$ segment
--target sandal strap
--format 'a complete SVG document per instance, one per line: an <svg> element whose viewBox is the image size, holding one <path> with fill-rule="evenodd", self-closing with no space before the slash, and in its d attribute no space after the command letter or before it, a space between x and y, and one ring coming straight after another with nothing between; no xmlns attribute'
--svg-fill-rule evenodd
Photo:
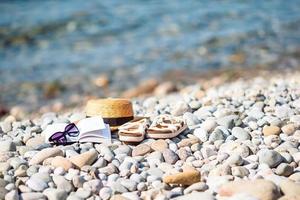
<svg viewBox="0 0 300 200"><path fill-rule="evenodd" d="M181 118L177 117L174 117L170 115L160 115L162 116L158 116L153 122L149 128L151 131L164 132L168 131L173 133L180 129L184 124L184 122ZM158 127L158 125L160 126L162 127Z"/></svg>
<svg viewBox="0 0 300 200"><path fill-rule="evenodd" d="M146 132L146 128L148 127L148 123L149 124L147 119L141 119L141 120L133 122L129 122L125 124L120 127L119 128L119 134L126 136L127 135L144 135Z"/></svg>

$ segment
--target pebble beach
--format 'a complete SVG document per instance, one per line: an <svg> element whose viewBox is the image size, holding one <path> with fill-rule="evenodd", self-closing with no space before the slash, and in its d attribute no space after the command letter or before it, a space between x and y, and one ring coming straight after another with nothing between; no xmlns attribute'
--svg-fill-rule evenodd
<svg viewBox="0 0 300 200"><path fill-rule="evenodd" d="M76 112L66 111L59 113L51 112L33 117L8 115L4 117L0 123L0 199L11 200L36 200L41 199L58 200L79 200L83 199L98 200L136 200L140 199L151 200L199 200L296 200L300 199L300 72L291 72L267 76L256 76L249 79L239 79L216 86L212 84L204 89L202 84L188 85L175 92L167 93L169 86L160 87L160 91L146 97L134 98L133 103L135 115L154 117L160 114L170 114L174 116L183 116L189 128L177 137L170 139L146 139L138 145L124 144L118 140L117 134L112 134L112 144L77 143L55 146L45 143L43 132L48 125L57 122L72 122L85 118L84 109L78 108Z"/></svg>

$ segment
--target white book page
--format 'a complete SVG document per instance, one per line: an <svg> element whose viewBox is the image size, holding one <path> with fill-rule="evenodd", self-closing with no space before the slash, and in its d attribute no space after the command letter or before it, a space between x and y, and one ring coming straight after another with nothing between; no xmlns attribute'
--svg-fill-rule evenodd
<svg viewBox="0 0 300 200"><path fill-rule="evenodd" d="M78 128L80 132L80 134L93 131L99 130L106 129L105 123L101 117L89 117L91 118L86 118L79 121L76 125Z"/></svg>

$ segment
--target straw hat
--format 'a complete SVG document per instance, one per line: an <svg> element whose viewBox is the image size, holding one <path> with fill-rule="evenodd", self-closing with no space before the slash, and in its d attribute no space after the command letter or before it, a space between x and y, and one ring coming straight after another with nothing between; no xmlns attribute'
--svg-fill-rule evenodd
<svg viewBox="0 0 300 200"><path fill-rule="evenodd" d="M117 130L119 126L125 123L134 119L134 115L131 101L126 99L112 98L108 98L106 99L100 99L90 100L87 102L86 111L87 116L93 117L94 116L101 116L104 120L105 123L109 124L112 131Z"/></svg>

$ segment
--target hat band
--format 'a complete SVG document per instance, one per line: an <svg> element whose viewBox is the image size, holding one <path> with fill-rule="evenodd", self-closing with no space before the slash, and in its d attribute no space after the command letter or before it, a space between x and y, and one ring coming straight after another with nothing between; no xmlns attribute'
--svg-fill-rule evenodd
<svg viewBox="0 0 300 200"><path fill-rule="evenodd" d="M128 117L124 117L112 118L103 118L104 122L110 125L111 126L119 126L127 122L132 120L133 119L135 118L132 116Z"/></svg>

